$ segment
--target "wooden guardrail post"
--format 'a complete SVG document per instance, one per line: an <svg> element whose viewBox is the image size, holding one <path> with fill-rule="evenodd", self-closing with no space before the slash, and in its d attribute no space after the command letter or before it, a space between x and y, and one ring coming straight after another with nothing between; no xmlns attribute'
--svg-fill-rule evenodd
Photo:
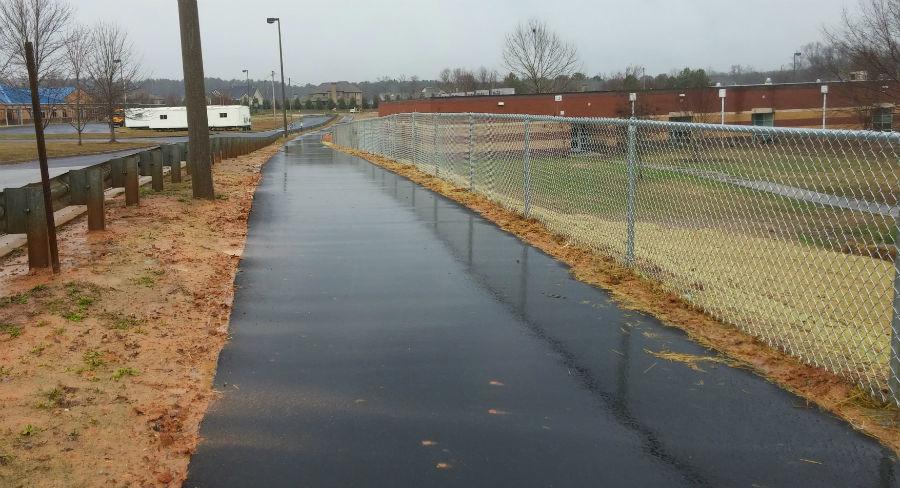
<svg viewBox="0 0 900 488"><path fill-rule="evenodd" d="M88 219L88 230L91 231L105 230L105 188L103 170L101 167L86 169L86 180L87 184L86 195L86 200Z"/></svg>
<svg viewBox="0 0 900 488"><path fill-rule="evenodd" d="M151 168L152 160L152 156L149 151L142 151L137 153L139 168L139 176L151 176L152 172Z"/></svg>
<svg viewBox="0 0 900 488"><path fill-rule="evenodd" d="M27 239L29 269L47 268L51 266L49 242L49 232L42 188L37 186L25 187L27 205L25 218L26 222L25 228Z"/></svg>
<svg viewBox="0 0 900 488"><path fill-rule="evenodd" d="M105 230L104 205L105 199L104 191L105 187L102 168L89 168L70 170L68 174L69 178L69 186L71 205L86 205L88 216L88 231Z"/></svg>
<svg viewBox="0 0 900 488"><path fill-rule="evenodd" d="M4 189L4 194L6 218L6 232L10 234L22 234L26 232L27 191L25 187L19 188L8 188Z"/></svg>
<svg viewBox="0 0 900 488"><path fill-rule="evenodd" d="M151 160L150 164L150 168L152 180L152 189L155 191L161 191L164 189L163 176L163 165L162 150L158 148L149 151Z"/></svg>
<svg viewBox="0 0 900 488"><path fill-rule="evenodd" d="M87 169L75 169L68 172L69 185L70 203L74 205L85 205L88 186L87 175Z"/></svg>
<svg viewBox="0 0 900 488"><path fill-rule="evenodd" d="M167 146L168 152L167 156L170 162L171 174L171 181L174 183L178 183L182 181L181 160L180 146L176 144Z"/></svg>
<svg viewBox="0 0 900 488"><path fill-rule="evenodd" d="M111 173L111 187L116 188L120 188L124 187L125 173L124 158L115 158L109 161Z"/></svg>
<svg viewBox="0 0 900 488"><path fill-rule="evenodd" d="M178 144L180 145L182 158L186 161L185 172L187 175L191 175L193 172L192 164L189 157L190 152L189 151L190 147L188 142Z"/></svg>
<svg viewBox="0 0 900 488"><path fill-rule="evenodd" d="M126 205L131 206L139 204L139 186L138 163L138 157L127 157L124 162L125 168L125 185Z"/></svg>

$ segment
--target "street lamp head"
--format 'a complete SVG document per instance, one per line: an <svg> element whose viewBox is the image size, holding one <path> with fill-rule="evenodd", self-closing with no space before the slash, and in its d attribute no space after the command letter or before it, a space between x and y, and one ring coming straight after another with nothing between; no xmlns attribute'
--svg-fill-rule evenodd
<svg viewBox="0 0 900 488"><path fill-rule="evenodd" d="M117 64L121 62L121 59L115 59L114 58L113 63L115 63Z"/></svg>
<svg viewBox="0 0 900 488"><path fill-rule="evenodd" d="M802 53L800 52L795 52L794 55L795 56L800 57L798 56L802 56Z"/></svg>
<svg viewBox="0 0 900 488"><path fill-rule="evenodd" d="M248 73L248 69L243 69L242 72L244 73Z"/></svg>
<svg viewBox="0 0 900 488"><path fill-rule="evenodd" d="M280 20L279 18L271 17L267 18L267 24L272 24Z"/></svg>

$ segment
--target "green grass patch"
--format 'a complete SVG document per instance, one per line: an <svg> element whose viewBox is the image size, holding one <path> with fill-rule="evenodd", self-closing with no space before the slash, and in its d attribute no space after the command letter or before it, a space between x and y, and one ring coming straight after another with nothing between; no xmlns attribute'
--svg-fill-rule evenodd
<svg viewBox="0 0 900 488"><path fill-rule="evenodd" d="M0 333L5 334L10 338L16 338L20 336L22 331L22 327L17 325L6 323L0 323Z"/></svg>
<svg viewBox="0 0 900 488"><path fill-rule="evenodd" d="M124 368L119 368L113 373L112 378L113 380L118 381L127 376L136 376L140 374L136 369L129 367L122 367Z"/></svg>
<svg viewBox="0 0 900 488"><path fill-rule="evenodd" d="M106 363L102 353L98 351L94 350L88 350L83 354L82 358L85 365L89 370L94 370L105 365Z"/></svg>

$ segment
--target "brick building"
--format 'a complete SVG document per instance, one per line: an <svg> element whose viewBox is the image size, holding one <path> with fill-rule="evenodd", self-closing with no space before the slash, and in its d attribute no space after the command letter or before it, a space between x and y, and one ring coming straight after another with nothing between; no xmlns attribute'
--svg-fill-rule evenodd
<svg viewBox="0 0 900 488"><path fill-rule="evenodd" d="M897 93L884 87L858 82L829 82L827 95L822 93L822 83L748 85L682 90L658 90L638 91L635 103L635 116L661 120L719 123L721 115L720 88L725 90L725 119L727 124L750 125L770 125L786 127L822 127L823 98L827 96L827 126L831 128L870 128L880 130L891 130L894 126L894 100L886 93ZM453 97L385 102L379 106L379 115L416 112L533 114L575 117L607 117L622 118L631 116L631 104L628 92L576 92L578 93Z"/></svg>
<svg viewBox="0 0 900 488"><path fill-rule="evenodd" d="M88 106L89 100L85 94L72 87L60 87L56 88L44 88L39 90L39 100L42 107L42 113L45 118L49 117L51 121L69 121L76 117L75 105L80 96L84 117L89 117L92 108ZM29 89L0 85L0 125L12 125L31 124L32 118L31 93Z"/></svg>

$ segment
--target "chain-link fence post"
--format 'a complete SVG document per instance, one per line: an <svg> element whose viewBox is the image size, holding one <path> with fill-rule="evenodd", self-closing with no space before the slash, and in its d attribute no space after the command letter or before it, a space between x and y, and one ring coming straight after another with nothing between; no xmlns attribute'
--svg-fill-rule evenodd
<svg viewBox="0 0 900 488"><path fill-rule="evenodd" d="M413 165L417 167L417 138L416 113L411 114L411 153L412 151L411 160Z"/></svg>
<svg viewBox="0 0 900 488"><path fill-rule="evenodd" d="M475 174L474 151L475 144L474 135L474 116L470 113L468 116L468 149L467 158L469 177L469 190L474 192L474 178Z"/></svg>
<svg viewBox="0 0 900 488"><path fill-rule="evenodd" d="M531 168L530 145L530 128L529 119L526 115L524 119L524 139L523 162L523 166L524 182L523 186L524 206L524 217L529 219L531 204Z"/></svg>
<svg viewBox="0 0 900 488"><path fill-rule="evenodd" d="M626 204L626 248L625 257L626 265L633 266L635 258L634 253L635 227L635 204L636 182L637 171L636 170L636 136L637 128L633 123L633 121L629 121L627 128L628 139L627 140L627 181Z"/></svg>
<svg viewBox="0 0 900 488"><path fill-rule="evenodd" d="M438 132L437 117L437 113L432 113L433 137L432 153L434 168L434 175L437 176L438 172L438 145L437 136Z"/></svg>
<svg viewBox="0 0 900 488"><path fill-rule="evenodd" d="M894 258L893 300L892 305L892 312L889 375L888 382L891 396L896 405L900 405L900 252ZM900 216L896 216L894 225L895 229L895 239L894 244L896 249L900 250Z"/></svg>

